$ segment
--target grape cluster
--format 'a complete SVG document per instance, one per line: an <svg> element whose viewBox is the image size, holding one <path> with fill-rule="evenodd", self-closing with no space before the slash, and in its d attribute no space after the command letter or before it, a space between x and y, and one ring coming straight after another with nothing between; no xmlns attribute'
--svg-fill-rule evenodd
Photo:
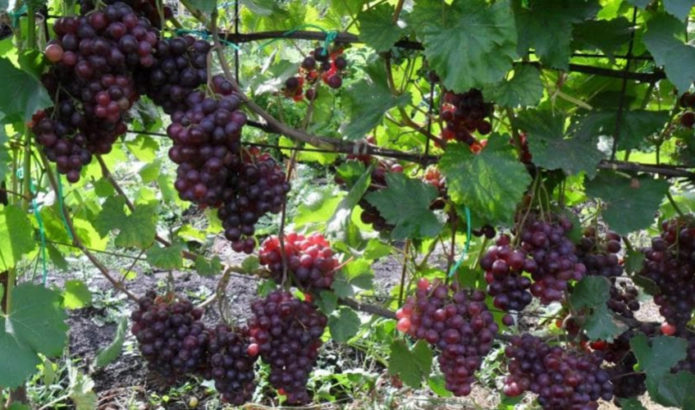
<svg viewBox="0 0 695 410"><path fill-rule="evenodd" d="M157 9L156 0L101 0L102 4L110 5L118 2L122 2L130 6L137 14L146 18L157 28L161 28L162 24L161 18ZM81 14L86 14L95 9L95 2L92 0L79 0ZM170 7L164 6L162 10L165 19L172 18L173 13Z"/></svg>
<svg viewBox="0 0 695 410"><path fill-rule="evenodd" d="M603 238L600 238L594 227L585 229L583 236L576 247L576 254L585 266L587 275L602 276L609 278L619 277L623 271L618 255L621 249L621 240L620 235L612 231L607 232Z"/></svg>
<svg viewBox="0 0 695 410"><path fill-rule="evenodd" d="M48 159L57 163L58 171L67 175L69 181L74 182L78 180L81 167L91 161L91 154L107 154L117 137L126 132L125 115L138 97L132 72L154 64L153 48L158 43L158 34L147 19L138 17L131 7L121 2L115 2L103 9L78 17L64 17L57 20L54 26L56 38L49 43L45 51L46 59L52 63L49 72L42 77L42 82L54 100L54 107L34 114L32 128Z"/></svg>
<svg viewBox="0 0 695 410"><path fill-rule="evenodd" d="M254 372L254 364L257 358L257 346L251 345L248 334L248 330L244 328L238 329L232 329L225 325L219 325L210 333L209 350L209 366L210 378L214 380L217 391L222 395L222 400L238 406L250 400L255 389Z"/></svg>
<svg viewBox="0 0 695 410"><path fill-rule="evenodd" d="M255 301L252 305L253 316L249 321L249 332L252 343L256 345L262 360L270 365L269 383L276 388L280 394L287 395L287 404L302 404L311 400L306 387L309 375L315 365L321 343L320 339L327 323L327 318L311 303L294 298L290 293L283 291L273 291L265 299Z"/></svg>
<svg viewBox="0 0 695 410"><path fill-rule="evenodd" d="M490 350L498 328L486 306L484 293L479 291L469 291L437 282L430 284L427 279L422 279L418 282L415 296L409 298L396 315L398 321L397 328L415 338L424 340L441 350L438 359L440 367L445 376L446 388L458 396L464 396L470 394L475 372L480 368L483 358Z"/></svg>
<svg viewBox="0 0 695 410"><path fill-rule="evenodd" d="M135 77L138 89L141 93L149 97L167 113L171 115L181 110L185 111L191 108L187 101L187 97L197 88L207 82L207 55L210 49L210 44L202 40L197 40L191 36L187 36L160 39L156 45L156 59L148 69L138 71ZM217 81L221 81L221 76Z"/></svg>
<svg viewBox="0 0 695 410"><path fill-rule="evenodd" d="M490 103L485 103L481 91L477 89L472 89L464 93L460 94L449 91L445 91L443 95L443 100L440 109L440 116L446 125L441 133L441 137L446 140L455 140L471 146L478 141L472 133L476 131L482 135L486 135L490 133L492 128L490 122L484 118L491 116L494 106Z"/></svg>
<svg viewBox="0 0 695 410"><path fill-rule="evenodd" d="M532 300L532 296L529 290L531 283L530 279L523 275L523 271L532 272L538 268L534 259L529 258L525 249L521 248L514 249L511 245L510 237L502 234L494 246L490 247L481 259L480 264L485 271L485 279L488 285L487 290L492 297L494 306L505 311L512 310L519 311L525 308Z"/></svg>
<svg viewBox="0 0 695 410"><path fill-rule="evenodd" d="M692 128L695 124L695 112L692 111L695 110L695 93L686 92L679 98L680 105L684 108L689 110L681 114L680 121L681 125L686 128Z"/></svg>
<svg viewBox="0 0 695 410"><path fill-rule="evenodd" d="M426 169L422 178L424 182L436 188L438 192L438 196L430 205L430 209L434 210L437 209L442 209L445 207L448 196L445 177L441 173L439 169L435 166L431 166Z"/></svg>
<svg viewBox="0 0 695 410"><path fill-rule="evenodd" d="M188 107L187 111L178 111L171 116L172 122L167 129L167 133L174 143L169 152L170 159L178 165L175 187L182 199L208 206L218 206L222 201L228 179L241 164L240 155L241 146L240 141L242 128L246 122L246 115L239 109L241 101L237 95L233 94L219 98L206 97L201 91L190 92L186 100Z"/></svg>
<svg viewBox="0 0 695 410"><path fill-rule="evenodd" d="M329 243L322 234L316 233L306 236L295 233L289 233L284 236L284 247L288 268L289 275L295 286L305 290L311 290L330 289L333 282L335 270L339 264L338 260L334 255ZM274 280L280 284L283 277L283 261L279 238L274 235L265 240L259 253L260 264L268 266Z"/></svg>
<svg viewBox="0 0 695 410"><path fill-rule="evenodd" d="M232 248L237 252L251 253L255 247L255 241L253 237L255 230L254 226L261 217L268 213L279 214L291 185L286 181L284 171L269 154L250 149L242 152L240 165L228 175L222 195L223 203L218 210L218 216L222 221L225 237L232 242Z"/></svg>
<svg viewBox="0 0 695 410"><path fill-rule="evenodd" d="M529 215L529 219L521 229L521 246L536 264L523 268L532 275L533 283L530 288L532 294L540 299L541 303L545 304L563 299L566 289L569 280L580 280L586 273L586 268L575 253L575 246L567 235L572 228L572 223L567 217L551 215L549 222L537 218L533 215Z"/></svg>
<svg viewBox="0 0 695 410"><path fill-rule="evenodd" d="M695 221L688 218L678 218L662 222L660 236L652 238L651 247L645 251L645 259L641 275L651 279L657 285L659 293L654 296L654 301L660 308L660 312L669 324L674 325L678 329L684 329L691 317L695 302Z"/></svg>
<svg viewBox="0 0 695 410"><path fill-rule="evenodd" d="M614 280L610 289L610 296L607 302L607 307L617 314L627 318L634 318L634 314L640 307L638 299L639 293L636 287L629 280Z"/></svg>
<svg viewBox="0 0 695 410"><path fill-rule="evenodd" d="M627 398L639 396L646 391L645 381L647 376L643 373L634 371L637 360L630 346L630 339L637 334L638 330L628 330L617 337L612 343L608 343L603 346L601 350L606 361L615 364L607 370L610 375L615 397L620 398ZM654 334L655 328L645 328L648 334Z"/></svg>
<svg viewBox="0 0 695 410"><path fill-rule="evenodd" d="M146 359L151 370L155 371L165 378L169 383L173 383L187 374L203 374L207 365L207 349L209 341L209 332L201 321L202 310L194 308L187 299L171 300L164 298L159 298L151 291L139 301L139 309L133 312L131 317L133 321L132 331L138 342L141 353Z"/></svg>
<svg viewBox="0 0 695 410"><path fill-rule="evenodd" d="M504 352L509 360L508 373L503 390L507 396L516 396L528 390L538 394L538 401L544 409L562 410L567 409L598 409L597 399L610 400L613 396L613 387L608 372L600 367L602 361L601 354L572 352L557 346L551 347L539 338L526 334L520 336L514 336Z"/></svg>
<svg viewBox="0 0 695 410"><path fill-rule="evenodd" d="M305 57L300 66L298 75L288 78L285 82L283 92L286 97L299 101L305 98L310 101L316 99L316 90L313 86L319 78L327 85L331 88L336 89L341 87L344 70L347 68L348 62L343 55L343 48L337 48L331 51L323 47L318 47Z"/></svg>

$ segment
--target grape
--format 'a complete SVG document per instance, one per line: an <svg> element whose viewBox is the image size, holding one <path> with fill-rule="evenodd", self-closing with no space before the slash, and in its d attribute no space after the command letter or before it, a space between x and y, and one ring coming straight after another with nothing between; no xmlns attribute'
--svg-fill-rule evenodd
<svg viewBox="0 0 695 410"><path fill-rule="evenodd" d="M645 261L640 274L652 280L658 288L658 292L654 297L654 301L659 307L659 311L669 324L674 325L677 329L682 330L690 320L695 303L695 221L690 217L664 221L661 225L661 232L660 236L652 238L651 247L645 250Z"/></svg>
<svg viewBox="0 0 695 410"><path fill-rule="evenodd" d="M239 406L251 400L255 387L255 379L254 366L258 352L252 349L247 328L233 329L225 325L219 325L211 332L209 344L209 369L211 378L215 381L215 387L222 397L223 401Z"/></svg>
<svg viewBox="0 0 695 410"><path fill-rule="evenodd" d="M265 299L255 301L252 305L253 316L249 321L249 331L252 343L256 345L262 360L270 365L269 383L287 397L287 404L302 404L311 401L306 386L309 375L316 363L322 335L328 319L311 303L294 298L288 291L273 291Z"/></svg>
<svg viewBox="0 0 695 410"><path fill-rule="evenodd" d="M684 113L683 113L680 118L680 122L682 126L688 128L692 128L695 123L695 112L689 111Z"/></svg>
<svg viewBox="0 0 695 410"><path fill-rule="evenodd" d="M320 233L315 233L307 237L296 233L288 233L284 239L284 244L289 276L296 287L309 291L323 289L330 289L333 282L335 270L339 263L325 238ZM259 253L260 264L268 266L274 280L279 283L283 280L283 262L279 238L274 235L265 240Z"/></svg>
<svg viewBox="0 0 695 410"><path fill-rule="evenodd" d="M483 135L488 134L491 130L491 123L484 118L492 115L493 105L489 103L485 103L481 91L476 89L472 89L464 93L458 94L451 91L444 90L440 112L440 117L446 124L441 133L441 137L446 140L454 140L472 145L478 140L471 134L476 131Z"/></svg>
<svg viewBox="0 0 695 410"><path fill-rule="evenodd" d="M57 63L62 60L64 52L63 48L59 44L51 43L46 48L44 53L49 62L53 63Z"/></svg>
<svg viewBox="0 0 695 410"><path fill-rule="evenodd" d="M481 267L486 271L485 278L488 284L487 291L493 298L493 303L498 309L506 311L511 310L519 311L525 308L532 300L532 296L529 290L531 283L530 279L522 275L524 271L536 271L536 262L528 257L527 253L523 248L515 249L510 245L510 237L503 234L497 241L495 246L490 247L481 259Z"/></svg>
<svg viewBox="0 0 695 410"><path fill-rule="evenodd" d="M187 300L161 297L157 297L153 291L149 291L139 302L139 309L133 312L131 317L133 321L132 332L136 337L140 351L147 361L150 369L160 374L168 383L173 384L189 374L202 375L207 372L207 351L209 340L209 332L200 320L203 312L195 307Z"/></svg>
<svg viewBox="0 0 695 410"><path fill-rule="evenodd" d="M343 50L340 48L330 51L320 46L314 50L307 56L303 60L300 66L298 75L290 77L286 80L283 90L283 95L296 101L300 101L304 98L312 102L316 97L316 88L313 86L318 78L322 78L323 82L333 89L341 88L343 80L343 71L347 68L348 62L342 55Z"/></svg>
<svg viewBox="0 0 695 410"><path fill-rule="evenodd" d="M471 391L471 386L474 380L474 374L480 367L483 358L490 350L498 328L484 302L485 296L483 292L460 289L456 286L448 286L437 281L431 284L427 279L420 279L415 296L409 298L396 315L398 321L397 328L417 339L423 339L440 350L438 358L440 367L445 376L446 388L458 396L467 396Z"/></svg>
<svg viewBox="0 0 695 410"><path fill-rule="evenodd" d="M538 401L544 409L598 409L597 399L610 400L613 396L613 388L609 373L600 367L602 360L598 353L582 353L565 350L557 346L550 347L542 339L526 334L521 336L514 336L505 351L508 361L508 375L505 381L504 393L509 396L516 396L527 390L538 394Z"/></svg>
<svg viewBox="0 0 695 410"><path fill-rule="evenodd" d="M587 228L584 232L583 236L576 248L576 253L578 257L586 267L587 275L598 276L603 276L609 278L613 278L622 275L623 269L620 263L618 255L621 249L620 236L614 232L607 232L603 238L599 236L594 228Z"/></svg>

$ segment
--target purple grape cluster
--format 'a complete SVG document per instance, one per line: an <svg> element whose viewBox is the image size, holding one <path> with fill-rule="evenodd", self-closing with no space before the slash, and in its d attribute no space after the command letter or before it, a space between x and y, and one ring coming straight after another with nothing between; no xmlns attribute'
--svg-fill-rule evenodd
<svg viewBox="0 0 695 410"><path fill-rule="evenodd" d="M565 350L557 346L551 347L541 339L530 335L526 334L520 336L514 336L504 352L509 360L508 365L509 374L504 385L504 393L509 396L517 396L528 390L538 394L538 401L544 409L598 409L598 399L611 400L613 396L613 387L608 372L600 367L603 358L598 353L582 353Z"/></svg>
<svg viewBox="0 0 695 410"><path fill-rule="evenodd" d="M634 312L640 309L640 304L638 300L639 293L636 287L628 279L619 281L614 279L610 289L610 297L607 303L608 307L617 314L627 318L634 318Z"/></svg>
<svg viewBox="0 0 695 410"><path fill-rule="evenodd" d="M576 247L576 253L580 261L585 265L587 275L602 276L609 278L613 278L622 275L623 271L618 254L621 249L621 239L619 234L610 231L606 233L604 237L600 237L594 228L587 228L584 233L582 238Z"/></svg>
<svg viewBox="0 0 695 410"><path fill-rule="evenodd" d="M202 316L202 310L194 308L190 301L185 299L169 300L158 298L154 292L150 291L139 302L139 309L133 312L131 317L133 321L132 331L138 342L140 351L147 361L150 369L158 373L169 383L174 383L186 375L195 374L202 374L206 371L207 361L207 350L210 339L209 332L200 320Z"/></svg>
<svg viewBox="0 0 695 410"><path fill-rule="evenodd" d="M328 319L312 303L299 300L286 291L273 291L265 299L255 301L252 305L253 316L249 321L249 330L252 343L256 344L262 360L270 365L269 383L281 394L286 395L288 404L302 404L310 401L310 396L306 386L311 371L315 365L322 336Z"/></svg>
<svg viewBox="0 0 695 410"><path fill-rule="evenodd" d="M485 279L488 284L487 291L489 295L493 297L493 306L505 311L512 310L519 311L524 309L532 300L532 296L530 292L531 280L523 275L523 271L536 271L536 262L528 257L526 252L523 248L513 249L509 235L501 235L494 246L490 247L481 259L480 264L485 271Z"/></svg>
<svg viewBox="0 0 695 410"><path fill-rule="evenodd" d="M488 354L498 330L498 326L486 306L484 293L479 291L469 291L437 282L431 284L425 279L421 279L418 283L416 295L409 298L397 313L398 323L397 328L415 338L425 340L440 350L438 361L446 382L446 389L458 396L465 396L470 394L475 372L480 368L484 356Z"/></svg>
<svg viewBox="0 0 695 410"><path fill-rule="evenodd" d="M186 111L192 108L187 98L194 90L207 82L207 55L210 49L210 44L202 40L196 40L193 36L185 36L161 39L157 42L155 50L156 56L154 63L148 69L138 71L135 78L138 89L141 93L148 96L168 114L172 115L179 111Z"/></svg>
<svg viewBox="0 0 695 410"><path fill-rule="evenodd" d="M660 308L660 312L669 324L674 325L677 329L682 330L692 317L692 312L695 307L695 221L689 218L677 218L662 222L660 236L652 238L651 247L645 251L645 261L640 274L652 280L657 285L659 293L654 296L654 301Z"/></svg>
<svg viewBox="0 0 695 410"><path fill-rule="evenodd" d="M70 182L78 182L81 167L91 162L91 154L107 154L117 137L126 132L125 117L127 112L138 97L132 72L148 67L156 62L152 52L159 39L158 33L145 18L138 17L131 7L121 2L115 2L104 8L79 17L64 17L57 20L54 26L56 38L49 43L45 51L46 58L52 64L48 73L43 76L42 82L54 100L54 107L34 114L32 128L48 159L57 163L58 172L65 174Z"/></svg>
<svg viewBox="0 0 695 410"><path fill-rule="evenodd" d="M251 346L247 328L233 329L225 325L219 325L211 332L209 344L209 370L211 378L215 381L215 387L222 397L223 401L239 406L251 400L255 387L255 381L254 364L257 358L257 349Z"/></svg>
<svg viewBox="0 0 695 410"><path fill-rule="evenodd" d="M122 2L128 4L138 15L146 17L156 28L161 28L162 22L155 0L122 0ZM81 14L86 14L95 9L95 1L91 0L79 0ZM170 7L164 6L162 10L165 20L171 17L173 13ZM108 5L119 2L115 0L101 0L101 3Z"/></svg>
<svg viewBox="0 0 695 410"><path fill-rule="evenodd" d="M610 376L613 387L615 397L620 398L628 398L642 395L646 390L646 375L641 372L635 372L634 367L637 363L637 359L631 350L630 343L630 339L639 333L637 329L624 332L615 339L612 343L606 344L602 351L606 361L615 364L607 370ZM645 326L644 330L650 335L654 335L656 331L656 327L649 328Z"/></svg>
<svg viewBox="0 0 695 410"><path fill-rule="evenodd" d="M441 133L442 138L446 140L454 140L465 143L472 146L478 140L471 134L476 131L483 135L489 134L492 130L491 123L484 118L491 116L493 109L493 104L485 102L481 91L477 89L472 89L466 92L458 94L451 91L445 91L443 98L443 102L440 108L441 112L440 117L446 124Z"/></svg>
<svg viewBox="0 0 695 410"><path fill-rule="evenodd" d="M561 301L566 293L568 280L580 280L586 273L586 268L575 253L575 246L567 235L572 228L571 220L563 216L551 216L549 221L541 220L530 214L530 218L521 229L521 246L535 263L534 269L529 269L525 265L524 269L532 275L533 283L530 288L532 294L540 299L542 304L547 304L554 301Z"/></svg>

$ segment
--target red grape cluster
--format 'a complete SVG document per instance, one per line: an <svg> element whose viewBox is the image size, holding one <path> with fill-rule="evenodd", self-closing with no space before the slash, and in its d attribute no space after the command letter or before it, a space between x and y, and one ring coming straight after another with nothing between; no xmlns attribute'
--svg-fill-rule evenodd
<svg viewBox="0 0 695 410"><path fill-rule="evenodd" d="M316 89L312 86L320 77L325 84L334 89L340 88L342 84L343 72L347 68L348 62L342 54L344 49L340 48L330 51L323 47L319 47L311 52L309 56L305 57L301 64L298 75L288 78L285 82L285 86L283 91L286 97L292 98L296 101L301 101L304 97L308 100L312 100L316 98Z"/></svg>
<svg viewBox="0 0 695 410"><path fill-rule="evenodd" d="M610 289L610 297L606 305L615 313L624 317L630 318L634 318L634 312L640 309L640 304L638 300L639 293L636 287L632 283L627 280L622 280L620 281L614 280Z"/></svg>
<svg viewBox="0 0 695 410"><path fill-rule="evenodd" d="M576 247L576 253L579 258L586 267L587 275L602 276L609 278L613 278L622 275L623 271L618 255L621 249L621 239L619 234L610 231L606 233L604 237L600 237L593 227L585 230L582 238Z"/></svg>
<svg viewBox="0 0 695 410"><path fill-rule="evenodd" d="M222 221L225 237L232 242L232 248L237 252L251 253L255 247L255 241L253 237L255 230L254 226L261 217L268 213L276 214L280 212L283 204L290 189L290 185L286 180L282 167L268 154L252 149L243 152L239 166L231 171L224 186L222 197L223 203L218 210L218 215Z"/></svg>
<svg viewBox="0 0 695 410"><path fill-rule="evenodd" d="M333 282L335 271L339 264L338 260L334 255L329 243L322 234L316 233L306 236L295 233L288 233L284 239L284 248L290 277L294 285L304 290L330 289ZM259 253L260 264L268 266L274 280L279 283L283 277L283 261L279 238L274 235L265 240Z"/></svg>
<svg viewBox="0 0 695 410"><path fill-rule="evenodd" d="M215 382L215 387L222 397L223 401L239 406L250 400L255 389L255 381L254 364L257 358L257 346L252 346L250 342L247 328L232 329L225 325L219 325L211 332L209 344L209 368L210 376Z"/></svg>
<svg viewBox="0 0 695 410"><path fill-rule="evenodd" d="M659 293L654 296L654 301L660 308L660 312L667 322L679 329L684 329L686 324L690 321L695 303L695 221L689 218L677 218L662 222L660 236L652 238L651 247L645 251L645 259L643 268L640 274L652 280L657 285Z"/></svg>
<svg viewBox="0 0 695 410"><path fill-rule="evenodd" d="M536 265L523 268L532 275L533 283L530 288L532 294L540 299L542 304L547 304L553 301L559 301L564 297L568 281L573 280L580 280L586 273L586 268L575 253L575 246L567 235L572 228L572 223L566 216L551 216L549 221L537 219L534 215L530 215L530 219L524 225L521 230L521 246L536 264Z"/></svg>
<svg viewBox="0 0 695 410"><path fill-rule="evenodd" d="M187 100L192 91L207 82L207 56L210 46L208 42L196 39L188 35L186 36L160 39L155 48L156 58L152 66L145 70L141 70L136 73L136 82L141 93L148 96L168 114L173 114L180 110L184 111L191 108Z"/></svg>
<svg viewBox="0 0 695 410"><path fill-rule="evenodd" d="M485 135L489 134L492 128L490 122L484 118L492 115L493 107L492 103L485 103L481 91L477 89L472 89L459 95L451 91L444 91L443 100L440 110L441 119L447 124L441 133L441 137L446 140L454 140L465 143L470 146L477 142L476 138L471 134L477 130L481 135Z"/></svg>
<svg viewBox="0 0 695 410"><path fill-rule="evenodd" d="M162 24L161 18L157 9L156 0L101 0L102 4L110 5L119 2L127 3L137 14L146 18L157 28L161 28ZM81 14L86 14L95 9L95 2L92 0L79 0ZM173 13L170 7L164 6L162 10L165 19L171 18Z"/></svg>
<svg viewBox="0 0 695 410"><path fill-rule="evenodd" d="M431 166L426 169L424 174L422 178L424 182L436 188L438 192L438 197L434 200L430 206L430 209L442 209L445 207L448 196L445 177L441 173L439 169L435 166Z"/></svg>
<svg viewBox="0 0 695 410"><path fill-rule="evenodd" d="M58 19L54 26L56 38L50 42L45 51L45 56L52 66L42 80L49 93L54 99L54 107L44 112L37 112L32 123L32 129L49 160L57 162L58 171L67 175L69 181L74 182L78 180L81 167L91 160L91 154L108 153L117 137L126 131L124 116L138 97L132 71L153 65L155 61L152 51L158 40L158 34L146 18L140 18L126 3L116 2L101 10L79 17L66 17Z"/></svg>
<svg viewBox="0 0 695 410"><path fill-rule="evenodd" d="M530 279L523 275L523 271L532 272L538 268L535 260L528 258L526 250L522 248L512 248L509 235L501 235L494 246L490 247L481 259L480 265L485 271L485 279L488 285L487 290L492 297L494 306L505 311L512 310L519 311L525 308L532 300L532 296L529 290L531 283Z"/></svg>
<svg viewBox="0 0 695 410"><path fill-rule="evenodd" d="M682 126L688 128L692 128L695 124L695 112L692 111L695 110L695 93L686 92L681 96L679 100L680 104L683 108L690 109L682 114L681 113L680 122Z"/></svg>
<svg viewBox="0 0 695 410"><path fill-rule="evenodd" d="M287 404L302 404L311 400L306 387L309 375L316 362L323 332L327 323L327 318L311 303L294 298L291 294L285 291L273 291L265 299L255 301L252 305L253 316L249 321L249 330L252 343L256 345L262 360L270 365L269 383L276 388L280 394L287 395Z"/></svg>
<svg viewBox="0 0 695 410"><path fill-rule="evenodd" d="M247 120L246 115L239 109L241 101L237 95L233 94L219 98L206 97L201 91L190 92L186 99L188 110L178 111L171 116L172 122L167 129L167 134L174 141L168 155L178 166L175 186L182 199L208 206L218 206L222 201L226 186L226 181L240 164L240 146L241 131Z"/></svg>
<svg viewBox="0 0 695 410"><path fill-rule="evenodd" d="M483 358L490 350L498 328L486 306L484 293L479 291L469 291L437 282L430 284L427 279L421 279L417 285L416 295L409 298L396 315L398 320L397 329L419 339L423 339L440 350L438 361L446 381L446 388L458 396L464 396L470 393L475 371L480 368Z"/></svg>
<svg viewBox="0 0 695 410"><path fill-rule="evenodd" d="M147 361L150 368L158 373L171 383L188 374L203 374L207 365L207 349L209 341L209 332L200 320L203 312L199 309L195 309L187 299L171 300L157 297L155 293L151 291L139 301L139 309L133 312L131 317L134 323L131 329L139 344L140 351Z"/></svg>
<svg viewBox="0 0 695 410"><path fill-rule="evenodd" d="M569 409L598 409L597 399L610 400L613 396L613 388L608 372L600 367L602 359L600 354L583 353L567 351L557 346L551 347L539 338L526 334L520 336L514 336L504 352L509 359L508 368L509 373L503 391L508 396L514 397L528 390L538 394L538 401L544 409L562 410Z"/></svg>

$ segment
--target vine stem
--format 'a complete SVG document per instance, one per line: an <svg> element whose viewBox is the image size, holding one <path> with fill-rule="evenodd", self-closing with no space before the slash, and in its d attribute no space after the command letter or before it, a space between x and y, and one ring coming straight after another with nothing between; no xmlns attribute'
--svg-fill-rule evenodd
<svg viewBox="0 0 695 410"><path fill-rule="evenodd" d="M127 289L122 282L115 279L110 273L108 268L99 261L83 243L76 232L71 216L63 207L61 210L69 230L72 235L74 245L79 248L82 252L109 282L118 290L124 293L132 300L136 302L140 299ZM41 153L41 158L44 165L49 182L56 195L59 195L59 191L56 176L53 172L47 159L43 153Z"/></svg>
<svg viewBox="0 0 695 410"><path fill-rule="evenodd" d="M400 14L402 11L404 4L404 0L398 0L398 3L396 4L392 20L395 25L398 22Z"/></svg>
<svg viewBox="0 0 695 410"><path fill-rule="evenodd" d="M680 217L685 217L685 216L684 212L680 209L673 197L670 191L671 190L667 191L666 195L669 201L673 207Z"/></svg>
<svg viewBox="0 0 695 410"><path fill-rule="evenodd" d="M407 270L407 263L409 251L412 242L408 239L405 244L404 251L403 260L403 264L401 272L400 283L398 302L398 307L402 306L403 302L405 283L406 276Z"/></svg>

